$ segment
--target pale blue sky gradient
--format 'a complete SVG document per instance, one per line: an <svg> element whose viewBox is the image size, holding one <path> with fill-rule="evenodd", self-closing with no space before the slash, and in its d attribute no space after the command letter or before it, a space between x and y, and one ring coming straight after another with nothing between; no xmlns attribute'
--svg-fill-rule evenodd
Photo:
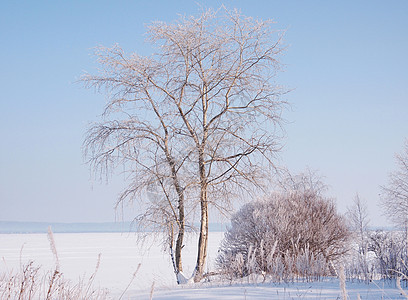
<svg viewBox="0 0 408 300"><path fill-rule="evenodd" d="M320 171L331 188L329 193L336 197L339 210L344 212L357 192L368 204L372 225L388 225L378 206L379 185L386 184L388 173L395 168L394 153L401 151L408 131L408 1L197 1L3 1L0 6L0 221L94 222L114 221L115 217L113 206L121 185L121 178L116 178L109 186L92 181L82 156L81 147L88 122L97 121L105 102L105 97L74 83L84 71L95 73L97 67L91 49L98 45L110 46L116 42L129 52L149 54L151 49L144 41L145 25L155 20L172 21L180 15L199 14L199 2L205 7L218 8L223 3L229 8L238 8L247 16L276 20L276 29L286 29L285 43L289 46L282 60L285 65L285 72L280 74L276 81L294 90L285 97L293 107L283 115L287 120L285 146L278 163L299 172L307 166Z"/></svg>

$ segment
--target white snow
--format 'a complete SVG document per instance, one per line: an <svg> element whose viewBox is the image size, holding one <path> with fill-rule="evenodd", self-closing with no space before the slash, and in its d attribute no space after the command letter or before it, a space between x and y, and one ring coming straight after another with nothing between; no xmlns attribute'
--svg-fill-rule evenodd
<svg viewBox="0 0 408 300"><path fill-rule="evenodd" d="M101 262L94 282L114 293L120 293L132 282L128 290L149 290L153 282L157 289L177 286L176 279L168 252L163 254L163 248L159 241L150 235L143 243L136 233L54 233L55 241L62 273L67 278L77 282L80 277L86 279L94 273L99 253L101 253ZM4 270L19 270L20 262L24 264L32 260L44 270L53 270L55 266L54 258L46 234L0 234L0 272ZM184 274L187 278L192 274L195 264L195 255L197 247L195 235L186 237L186 245L183 250ZM223 237L223 233L213 232L209 238L208 260L213 261L217 254L219 242ZM131 280L140 263L140 267L133 281Z"/></svg>
<svg viewBox="0 0 408 300"><path fill-rule="evenodd" d="M248 283L245 279L240 283L232 285L213 282L197 285L192 284L177 286L175 276L168 253L163 253L161 244L150 236L144 244L140 242L135 233L66 233L62 234L54 234L61 270L65 277L76 283L81 277L86 279L94 273L99 253L101 253L101 261L95 280L96 285L110 290L113 299L117 299L126 290L124 299L149 299L152 285L154 285L153 299L300 299L337 299L340 295L339 283L337 279L313 283L278 284L272 283ZM46 271L55 269L55 263L46 234L0 234L0 273L12 270L19 270L21 265L31 260L42 266L42 270ZM381 282L367 284L346 282L349 299L357 299L358 293L361 299L404 299L395 287ZM183 250L184 275L188 277L192 274L195 264L195 253L197 248L195 235L190 235L186 241L186 245ZM208 259L209 263L208 270L212 269L223 233L211 232L209 238Z"/></svg>
<svg viewBox="0 0 408 300"><path fill-rule="evenodd" d="M169 290L161 290L153 292L153 299L229 299L291 299L342 299L338 280L330 280L325 282L305 283L275 284L271 283L261 284L252 284L224 286L203 286L198 288L188 287L180 287ZM368 285L360 283L346 283L348 299L358 299L358 295L362 299L405 299L397 290L388 285L385 286L372 284ZM150 294L146 293L128 293L129 299L149 299Z"/></svg>

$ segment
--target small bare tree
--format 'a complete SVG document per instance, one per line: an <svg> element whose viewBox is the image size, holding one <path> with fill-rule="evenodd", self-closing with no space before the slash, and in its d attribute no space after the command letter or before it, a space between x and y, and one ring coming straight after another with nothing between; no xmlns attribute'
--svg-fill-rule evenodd
<svg viewBox="0 0 408 300"><path fill-rule="evenodd" d="M368 229L369 219L368 217L367 206L360 198L357 193L354 199L353 204L347 211L347 218L349 221L351 231L352 231L358 247L356 256L358 261L357 264L358 272L363 276L365 281L368 282L370 279L369 273L368 258L368 248L369 244Z"/></svg>
<svg viewBox="0 0 408 300"><path fill-rule="evenodd" d="M259 185L269 167L273 167L274 153L279 150L278 141L280 137L281 113L284 102L280 100L283 90L272 81L280 67L278 59L282 50L280 33L272 29L272 22L243 17L239 12L220 9L220 11L207 10L197 17L182 18L176 23L155 22L148 27L149 39L159 50L150 57L142 57L136 54L126 55L118 45L112 48L99 48L96 54L102 67L100 75L84 75L83 80L87 86L107 90L108 102L105 108L103 120L91 127L85 141L85 152L94 170L106 175L113 166L124 165L129 172L130 184L119 199L118 205L127 200L142 201L147 190L156 196L149 198L145 211L139 216L138 221L157 230L166 230L171 250L176 243L174 268L177 275L182 271L181 253L185 228L193 223L194 209L199 206L200 225L196 268L193 275L195 281L199 281L203 275L207 252L209 215L209 205L221 210L228 209L235 197Z"/></svg>
<svg viewBox="0 0 408 300"><path fill-rule="evenodd" d="M382 187L382 205L385 210L385 214L391 222L399 227L405 229L407 245L408 245L408 140L406 140L403 152L396 155L397 165L399 169L391 173L390 172L388 185Z"/></svg>
<svg viewBox="0 0 408 300"><path fill-rule="evenodd" d="M358 234L359 239L361 243L359 244L363 245L363 241L368 228L369 221L366 203L361 200L360 196L357 193L354 199L353 204L347 211L347 216L351 223L351 229Z"/></svg>

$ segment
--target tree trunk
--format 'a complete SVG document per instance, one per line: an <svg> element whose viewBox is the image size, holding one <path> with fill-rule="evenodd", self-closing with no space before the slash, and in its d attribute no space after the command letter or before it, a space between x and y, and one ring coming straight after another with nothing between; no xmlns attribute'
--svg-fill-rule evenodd
<svg viewBox="0 0 408 300"><path fill-rule="evenodd" d="M173 251L173 243L174 239L173 230L171 230L170 245L170 254L176 278L178 284L184 283L180 281L181 276L180 278L179 274L183 271L182 265L181 252L183 247L184 229L184 220L183 223L179 223L179 231L177 236L176 245L175 251Z"/></svg>
<svg viewBox="0 0 408 300"><path fill-rule="evenodd" d="M405 232L405 243L406 241L405 248L405 256L408 256L408 213L407 213L405 222L404 226Z"/></svg>
<svg viewBox="0 0 408 300"><path fill-rule="evenodd" d="M203 151L200 151L199 159L200 181L201 186L200 197L201 216L200 229L200 233L199 237L198 246L197 260L196 267L194 275L194 281L198 282L202 279L207 255L208 235L208 210L207 187L207 180L206 176L204 158Z"/></svg>
<svg viewBox="0 0 408 300"><path fill-rule="evenodd" d="M177 238L176 245L175 255L176 265L178 272L182 272L183 271L182 264L181 253L183 246L183 242L185 229L184 214L184 205L183 201L180 201L179 206L179 230Z"/></svg>
<svg viewBox="0 0 408 300"><path fill-rule="evenodd" d="M174 186L178 195L178 219L177 217L178 233L176 242L175 257L175 262L173 262L178 284L180 284L178 274L183 271L182 264L182 256L181 254L183 246L183 242L185 230L185 224L184 201L184 193L183 189L180 185L177 174L176 167L174 160L169 151L167 143L167 133L166 135L166 140L165 149L167 160L171 167L173 183Z"/></svg>
<svg viewBox="0 0 408 300"><path fill-rule="evenodd" d="M199 282L203 277L204 269L207 255L208 235L208 210L207 193L206 189L201 192L201 219L200 232L198 244L198 250L196 267L194 277L194 282Z"/></svg>

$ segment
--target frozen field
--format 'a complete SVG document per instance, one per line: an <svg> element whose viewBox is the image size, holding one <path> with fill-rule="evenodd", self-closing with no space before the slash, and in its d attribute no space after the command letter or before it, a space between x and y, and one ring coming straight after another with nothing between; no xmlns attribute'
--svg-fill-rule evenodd
<svg viewBox="0 0 408 300"><path fill-rule="evenodd" d="M101 262L95 280L95 284L110 290L113 299L117 299L131 282L131 284L123 299L149 299L151 287L154 282L153 299L340 299L339 284L337 280L331 280L326 282L286 284L248 284L245 280L241 283L233 286L212 283L195 286L177 287L168 254L162 252L162 248L157 241L150 247L152 240L151 236L145 245L139 241L135 233L79 233L71 234L64 234L54 234L61 270L65 277L75 282L82 278L87 278L94 272L99 253L101 254ZM48 239L46 234L0 234L0 272L18 270L21 264L33 260L37 265L41 265L43 271L52 270L55 266L54 258L50 248ZM377 282L369 285L359 284L354 284L347 282L347 289L350 299L357 299L358 295L363 299L404 299L397 289ZM196 238L192 236L187 240L184 254L185 274L191 274L195 262ZM217 254L219 244L223 237L223 233L211 232L209 239L209 269ZM140 263L140 268L132 282L133 275Z"/></svg>
<svg viewBox="0 0 408 300"><path fill-rule="evenodd" d="M61 270L65 277L75 282L81 277L89 277L95 270L99 253L101 253L100 265L94 282L102 287L107 288L113 293L119 293L127 288L132 278L140 263L140 268L129 289L138 291L150 289L153 283L157 289L172 287L176 285L175 278L168 254L163 252L159 241L155 241L150 236L143 244L135 233L54 233L54 237L58 254ZM20 262L24 264L32 260L44 270L53 270L55 263L48 239L46 234L0 234L0 270L19 270ZM186 274L192 273L195 262L196 244L196 236L189 236L186 241L186 246L183 251L183 256ZM223 238L223 233L212 232L209 238L209 250L208 257L210 262L216 257L220 240Z"/></svg>

